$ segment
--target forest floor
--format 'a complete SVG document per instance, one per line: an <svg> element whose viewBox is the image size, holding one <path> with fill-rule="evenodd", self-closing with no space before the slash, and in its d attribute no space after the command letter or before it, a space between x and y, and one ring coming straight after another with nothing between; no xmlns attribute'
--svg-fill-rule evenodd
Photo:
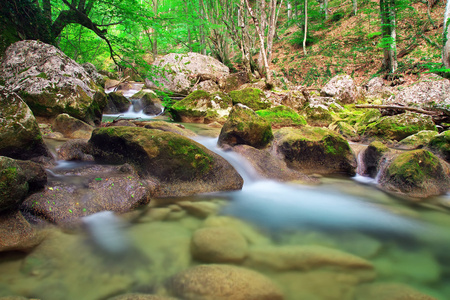
<svg viewBox="0 0 450 300"><path fill-rule="evenodd" d="M318 28L307 31L311 41L306 48L308 54L305 55L302 47L303 35L303 30L296 25L283 28L278 32L278 40L274 46L270 69L284 75L292 84L320 88L334 76L341 73L351 75L357 84L363 84L369 81L372 77L387 75L381 71L382 66L383 50L379 45L381 40L380 31L380 21L373 1L371 8L362 6L356 16L351 13L350 1L347 7L339 8L346 13L340 15L332 14L327 21ZM392 85L410 84L415 81L425 72L441 68L441 53L443 21L445 1L438 1L431 11L430 17L427 16L427 3L414 3L413 9L407 8L398 13L397 24L397 45L398 69L394 77L396 81ZM284 20L278 22L283 25Z"/></svg>

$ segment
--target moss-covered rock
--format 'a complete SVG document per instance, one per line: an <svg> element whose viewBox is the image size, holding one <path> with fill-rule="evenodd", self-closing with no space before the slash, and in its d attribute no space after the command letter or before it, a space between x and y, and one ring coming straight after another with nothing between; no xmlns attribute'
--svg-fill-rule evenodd
<svg viewBox="0 0 450 300"><path fill-rule="evenodd" d="M192 140L174 133L136 127L109 127L95 129L89 142L93 149L93 154L96 161L107 163L123 163L127 162L135 166L140 175L155 178L160 182L159 195L183 195L196 193L240 189L243 183L242 179L230 164L221 157Z"/></svg>
<svg viewBox="0 0 450 300"><path fill-rule="evenodd" d="M426 150L421 149L403 153L397 156L385 167L380 172L379 183L382 189L392 192L416 198L424 198L445 193L449 190L450 184L447 167L433 154Z"/></svg>
<svg viewBox="0 0 450 300"><path fill-rule="evenodd" d="M275 133L275 144L277 152L283 156L289 167L303 172L308 174L315 173L323 174L342 173L351 175L355 175L356 163L356 159L347 141L342 137L328 129L316 127L303 127L298 129L290 128L282 128Z"/></svg>
<svg viewBox="0 0 450 300"><path fill-rule="evenodd" d="M322 106L324 105L312 106L310 105L304 109L305 115L306 113L307 122L309 125L314 126L327 127L333 122L333 118L331 112L328 107Z"/></svg>
<svg viewBox="0 0 450 300"><path fill-rule="evenodd" d="M448 162L450 162L450 131L445 131L440 134L436 136L433 137L429 142L427 146L432 152L438 155Z"/></svg>
<svg viewBox="0 0 450 300"><path fill-rule="evenodd" d="M250 80L249 75L247 72L243 71L243 72L234 73L229 75L229 76L222 78L219 82L219 84L220 88L226 92L230 92L231 91L236 90L242 85L249 82Z"/></svg>
<svg viewBox="0 0 450 300"><path fill-rule="evenodd" d="M130 100L126 98L123 94L123 91L118 91L116 92L112 92L107 94L107 97L108 101L103 113L108 114L115 114L120 113L127 112L132 104Z"/></svg>
<svg viewBox="0 0 450 300"><path fill-rule="evenodd" d="M62 113L67 113L90 124L100 124L102 111L106 104L106 97L101 88L97 85L84 68L55 47L41 42L28 40L29 41L20 41L8 47L1 65L1 71L6 87L13 87L28 105L36 116L52 117Z"/></svg>
<svg viewBox="0 0 450 300"><path fill-rule="evenodd" d="M431 116L427 116L415 113L406 112L402 114L391 116L385 116L372 123L371 123L366 126L359 128L358 133L367 138L379 138L385 140L394 140L399 141L411 135L419 132L423 130L428 130L437 131L436 127L432 120Z"/></svg>
<svg viewBox="0 0 450 300"><path fill-rule="evenodd" d="M286 106L276 106L270 109L260 110L255 113L267 120L271 125L276 127L297 126L307 125L305 118L301 116L291 108Z"/></svg>
<svg viewBox="0 0 450 300"><path fill-rule="evenodd" d="M171 123L164 121L143 121L141 122L136 122L136 125L147 128L148 129L155 129L174 133L187 137L193 137L197 135L191 130L187 129L182 125L175 123Z"/></svg>
<svg viewBox="0 0 450 300"><path fill-rule="evenodd" d="M357 120L356 122L358 129L359 132L363 132L366 126L377 121L378 120L382 117L381 112L377 109L369 109L363 113Z"/></svg>
<svg viewBox="0 0 450 300"><path fill-rule="evenodd" d="M266 98L264 92L259 89L253 88L245 88L241 90L237 90L229 92L229 94L232 99L233 105L240 103L256 111L269 108L271 106L270 102Z"/></svg>
<svg viewBox="0 0 450 300"><path fill-rule="evenodd" d="M410 150L425 147L435 136L439 135L437 131L429 130L424 130L412 135L411 135L406 138L401 140L398 144L400 148Z"/></svg>
<svg viewBox="0 0 450 300"><path fill-rule="evenodd" d="M50 157L49 152L43 141L39 127L35 118L31 110L17 94L0 88L0 155L6 156L18 159L29 159L41 156L45 156Z"/></svg>
<svg viewBox="0 0 450 300"><path fill-rule="evenodd" d="M221 146L228 145L233 146L243 144L252 146L256 148L263 148L269 144L273 138L272 129L270 123L263 118L259 116L251 109L243 105L238 104L233 107L227 121L223 126L219 136L218 144Z"/></svg>
<svg viewBox="0 0 450 300"><path fill-rule="evenodd" d="M133 104L133 109L136 113L141 111L145 114L150 115L159 115L164 111L164 107L161 100L156 93L151 90L147 89L143 89L131 97Z"/></svg>
<svg viewBox="0 0 450 300"><path fill-rule="evenodd" d="M389 148L385 145L379 141L373 141L360 155L360 164L358 168L359 173L364 176L368 176L374 178L376 177L380 169L380 164L384 155L389 152Z"/></svg>
<svg viewBox="0 0 450 300"><path fill-rule="evenodd" d="M93 127L90 125L67 114L59 114L55 119L52 125L52 130L58 132L62 133L65 137L70 138L74 138L74 134L78 131L84 131L88 133L93 132Z"/></svg>
<svg viewBox="0 0 450 300"><path fill-rule="evenodd" d="M12 210L18 208L29 192L42 188L47 179L44 169L39 165L30 161L19 161L6 157L0 156L0 212L8 210Z"/></svg>
<svg viewBox="0 0 450 300"><path fill-rule="evenodd" d="M337 132L344 137L349 140L354 141L358 141L360 137L359 136L356 129L351 125L346 122L342 121L338 121L333 128L331 128L332 124L329 129L332 129Z"/></svg>
<svg viewBox="0 0 450 300"><path fill-rule="evenodd" d="M201 123L224 122L232 107L232 101L230 97L221 92L213 93L211 94L201 90L197 90L190 94L182 100L175 103L172 107L170 111L174 120L189 123Z"/></svg>

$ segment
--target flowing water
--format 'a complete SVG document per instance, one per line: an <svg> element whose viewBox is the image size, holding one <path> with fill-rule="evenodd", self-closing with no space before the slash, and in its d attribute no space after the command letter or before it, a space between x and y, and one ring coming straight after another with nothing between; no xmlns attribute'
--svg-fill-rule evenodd
<svg viewBox="0 0 450 300"><path fill-rule="evenodd" d="M128 292L137 292L164 295L172 294L166 283L171 276L200 263L191 256L191 237L197 229L205 227L226 227L240 233L247 240L249 256L255 248L267 254L262 260L244 260L241 264L267 276L280 287L286 300L308 299L315 300L391 299L365 296L363 286L374 281L382 291L391 284L403 284L441 300L450 299L450 216L446 212L407 204L378 190L374 181L358 176L354 178L322 178L320 184L283 183L260 178L243 158L235 153L223 151L215 147L216 139L204 138L197 140L230 161L243 176L245 183L241 191L192 196L178 199L156 199L145 209L118 216L110 212L104 212L83 218L83 230L67 228L42 229L47 233L46 239L30 253L3 253L0 257L0 295L18 295L42 299L107 299L112 296ZM288 264L281 269L277 250L290 248L311 246L334 249L363 258L375 266L376 278L365 279L354 269L345 267L345 263L334 262L333 268L322 267L303 269ZM61 162L56 168L69 168L73 167ZM190 210L193 204L202 209Z"/></svg>

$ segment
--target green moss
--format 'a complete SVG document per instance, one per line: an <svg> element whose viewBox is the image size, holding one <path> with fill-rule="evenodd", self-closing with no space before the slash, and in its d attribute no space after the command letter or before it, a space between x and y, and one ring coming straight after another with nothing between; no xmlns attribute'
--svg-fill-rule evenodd
<svg viewBox="0 0 450 300"><path fill-rule="evenodd" d="M255 111L261 110L262 109L266 109L270 107L270 103L266 101L263 91L253 88L244 88L246 89L231 91L229 94L232 100L233 105L240 103L247 106Z"/></svg>
<svg viewBox="0 0 450 300"><path fill-rule="evenodd" d="M42 72L35 77L37 77L45 79L48 79L47 73L46 75L44 72Z"/></svg>
<svg viewBox="0 0 450 300"><path fill-rule="evenodd" d="M428 144L428 148L432 151L443 157L447 162L450 162L450 131L445 131L440 134L432 138Z"/></svg>
<svg viewBox="0 0 450 300"><path fill-rule="evenodd" d="M293 126L306 125L306 120L292 109L288 107L284 106L277 106L270 109L257 111L256 113L274 126Z"/></svg>
<svg viewBox="0 0 450 300"><path fill-rule="evenodd" d="M434 177L435 173L442 172L442 167L439 160L435 155L428 151L421 149L403 153L394 159L387 169L387 174L391 179L395 183L408 186L419 186L430 177Z"/></svg>

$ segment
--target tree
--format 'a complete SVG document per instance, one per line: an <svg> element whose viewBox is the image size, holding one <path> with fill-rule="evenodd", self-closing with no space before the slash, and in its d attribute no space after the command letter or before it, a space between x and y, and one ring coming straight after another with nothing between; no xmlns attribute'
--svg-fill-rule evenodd
<svg viewBox="0 0 450 300"><path fill-rule="evenodd" d="M308 4L307 0L305 0L305 5L304 14L305 18L304 29L303 49L304 54L305 56L307 55L306 48L307 33L308 27Z"/></svg>
<svg viewBox="0 0 450 300"><path fill-rule="evenodd" d="M450 13L450 0L447 0L444 16L443 44L442 53L442 61L445 68L449 69L450 67L450 33L449 29L450 21L449 23Z"/></svg>
<svg viewBox="0 0 450 300"><path fill-rule="evenodd" d="M381 44L384 53L383 66L384 69L391 73L395 72L397 65L396 37L395 4L395 0L380 0L380 7L381 25L382 39Z"/></svg>

